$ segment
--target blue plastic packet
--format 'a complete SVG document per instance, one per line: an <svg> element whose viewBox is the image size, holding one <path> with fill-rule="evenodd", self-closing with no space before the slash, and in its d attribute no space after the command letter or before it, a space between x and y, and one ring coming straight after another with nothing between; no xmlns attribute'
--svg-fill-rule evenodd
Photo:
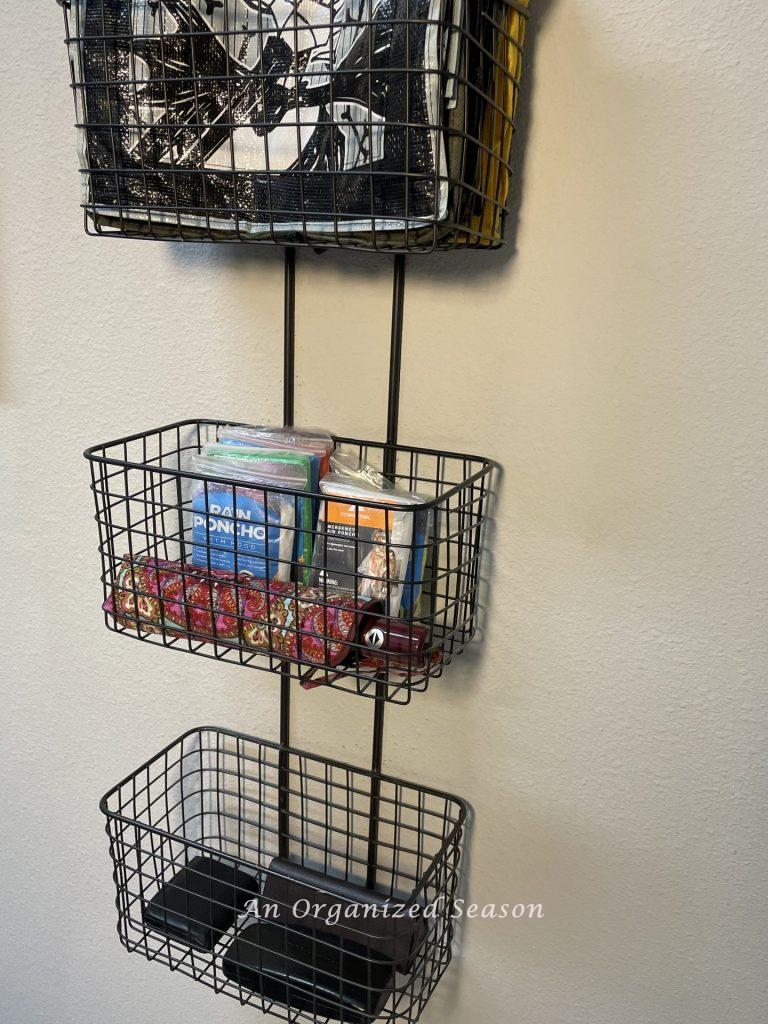
<svg viewBox="0 0 768 1024"><path fill-rule="evenodd" d="M311 455L301 451L257 448L249 445L232 442L228 444L212 443L205 446L202 454L214 460L222 459L229 463L244 463L256 481L293 492L310 490L312 476ZM286 494L286 499L294 503L294 516L296 523L295 543L293 556L299 568L299 580L306 583L312 558L314 522L313 503L310 497Z"/></svg>
<svg viewBox="0 0 768 1024"><path fill-rule="evenodd" d="M189 470L207 478L195 482L192 498L192 563L201 567L237 573L247 572L258 578L286 581L290 578L295 529L294 502L291 497L267 491L257 486L249 487L248 483L270 483L266 478L254 479L254 472L240 459L230 459L194 454L189 459ZM243 486L227 483L215 477L243 480Z"/></svg>

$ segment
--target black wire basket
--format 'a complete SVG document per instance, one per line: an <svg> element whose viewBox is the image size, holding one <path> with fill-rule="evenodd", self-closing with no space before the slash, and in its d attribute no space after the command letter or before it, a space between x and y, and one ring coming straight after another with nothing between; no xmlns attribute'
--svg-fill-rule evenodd
<svg viewBox="0 0 768 1024"><path fill-rule="evenodd" d="M492 463L484 458L341 438L335 440L372 467L385 469L399 490L417 494L419 503L325 496L321 493L200 474L193 459L228 426L222 420L188 420L88 449L100 542L105 622L113 631L175 650L293 676L308 690L322 684L376 699L405 704L467 646L476 630L481 553ZM338 558L347 559L340 575Z"/></svg>
<svg viewBox="0 0 768 1024"><path fill-rule="evenodd" d="M510 158L521 72L528 0L59 0L64 8L80 149L86 229L89 233L196 241L234 240L364 248L392 252L498 247L502 242L512 171Z"/></svg>
<svg viewBox="0 0 768 1024"><path fill-rule="evenodd" d="M119 936L123 946L271 1015L294 1022L335 1020L355 1024L377 1019L408 1024L417 1021L451 959L452 923L466 804L453 796L236 733L208 727L187 732L106 794L101 803L113 861Z"/></svg>

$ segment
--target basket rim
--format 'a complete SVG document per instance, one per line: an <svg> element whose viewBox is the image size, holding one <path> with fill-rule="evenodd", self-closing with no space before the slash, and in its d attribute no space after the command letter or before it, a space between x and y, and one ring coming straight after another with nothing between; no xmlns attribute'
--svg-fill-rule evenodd
<svg viewBox="0 0 768 1024"><path fill-rule="evenodd" d="M174 747L193 736L208 732L214 732L234 739L252 742L280 752L287 752L345 770L350 770L359 775L400 786L407 786L432 796L452 801L457 805L459 812L455 825L456 829L465 823L470 806L464 799L453 793L361 767L301 748L266 739L255 735L215 725L202 725L190 728L151 756L112 787L103 795L99 803L100 811L108 817L117 819L131 824L138 823L137 819L125 816L108 809L107 802L119 789L131 781L139 773L147 769L154 761L168 753ZM154 826L142 824L142 827L163 833L165 831Z"/></svg>
<svg viewBox="0 0 768 1024"><path fill-rule="evenodd" d="M320 491L300 490L260 483L251 486L268 493L287 494L322 500L341 500L347 504L400 512L414 512L420 509L440 507L447 501L490 474L495 466L494 460L481 456L350 437L331 434L336 443L359 445L398 452L475 462L480 464L480 468L470 475L433 498L426 498L418 504L388 501L380 502L367 498L334 497ZM201 418L192 417L139 432L89 447L83 453L83 457L91 463L154 473L181 479L200 481L214 481L241 488L249 486L247 481L222 475L213 477L185 470L112 457L105 454L108 449L185 427L213 426L218 427L226 426L249 427L254 426L245 422L205 417Z"/></svg>

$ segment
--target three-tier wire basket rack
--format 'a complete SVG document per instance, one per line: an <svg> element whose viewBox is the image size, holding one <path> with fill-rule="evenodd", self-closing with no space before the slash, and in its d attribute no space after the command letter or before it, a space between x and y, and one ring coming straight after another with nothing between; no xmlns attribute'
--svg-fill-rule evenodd
<svg viewBox="0 0 768 1024"><path fill-rule="evenodd" d="M63 7L79 144L83 217L89 235L159 240L281 244L284 255L283 423L294 426L296 269L300 247L365 249L393 254L393 286L386 438L332 440L420 503L345 497L344 520L355 538L362 524L375 526L377 568L358 561L343 595L329 583L329 532L335 504L322 489L258 485L264 509L280 508L282 518L261 521L266 571L255 576L240 542L244 487L237 477L199 472L193 459L236 424L221 418L195 418L150 428L88 448L101 561L102 613L110 631L164 648L273 673L280 681L280 734L278 743L215 727L195 728L168 745L107 793L101 802L113 865L120 941L128 949L284 1021L398 1022L416 1024L452 957L453 913L468 806L460 798L383 773L385 706L409 703L443 674L475 636L493 463L487 458L399 443L399 415L407 254L501 246L512 175L511 153L528 3L519 0L57 0ZM291 699L296 686L333 688L374 701L370 770L320 757L290 745ZM197 529L217 501L215 525L231 536L232 572L218 568L216 543ZM413 521L404 541L395 525Z"/></svg>

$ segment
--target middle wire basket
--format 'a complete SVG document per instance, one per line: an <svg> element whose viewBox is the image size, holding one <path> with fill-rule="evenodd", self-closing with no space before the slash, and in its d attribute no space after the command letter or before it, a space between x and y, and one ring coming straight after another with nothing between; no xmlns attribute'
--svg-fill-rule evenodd
<svg viewBox="0 0 768 1024"><path fill-rule="evenodd" d="M351 446L366 464L383 470L401 491L417 493L420 503L331 498L317 491L248 484L223 476L213 478L190 469L196 454L218 439L226 421L188 420L103 444L88 450L99 531L105 620L110 630L172 649L273 672L289 671L306 689L326 685L372 698L405 704L466 647L476 631L481 556L491 465L488 459L424 449L339 438L336 443Z"/></svg>
<svg viewBox="0 0 768 1024"><path fill-rule="evenodd" d="M454 905L467 804L453 796L229 731L207 727L190 731L144 764L102 798L117 893L118 931L123 946L257 1009L296 1024L334 1020L349 1024L368 1024L378 1018L392 1024L415 1024L451 959Z"/></svg>

